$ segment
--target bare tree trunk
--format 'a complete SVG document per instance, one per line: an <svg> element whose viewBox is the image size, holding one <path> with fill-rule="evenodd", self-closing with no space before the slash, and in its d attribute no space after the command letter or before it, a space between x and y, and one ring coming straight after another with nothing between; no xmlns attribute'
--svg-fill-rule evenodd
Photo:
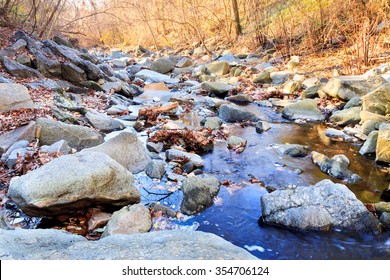
<svg viewBox="0 0 390 280"><path fill-rule="evenodd" d="M58 1L55 7L49 17L47 21L43 27L42 28L40 34L39 32L39 37L42 37L44 34L46 30L49 26L49 25L53 19L56 13L57 13L60 6L62 2L62 0L58 0Z"/></svg>
<svg viewBox="0 0 390 280"><path fill-rule="evenodd" d="M237 0L232 0L232 4L233 20L234 25L235 29L235 34L236 38L242 34L242 28L240 22L239 11L238 4Z"/></svg>

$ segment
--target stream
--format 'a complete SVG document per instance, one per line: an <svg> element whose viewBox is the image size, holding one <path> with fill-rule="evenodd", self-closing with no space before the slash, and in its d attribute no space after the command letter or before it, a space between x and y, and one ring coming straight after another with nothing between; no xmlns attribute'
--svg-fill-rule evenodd
<svg viewBox="0 0 390 280"><path fill-rule="evenodd" d="M230 134L240 136L248 141L247 149L241 154L228 150L225 141L216 142L213 152L201 156L205 163L203 170L204 175L214 176L222 182L228 180L232 181L229 186L221 185L221 189L213 205L199 214L180 221L176 220L172 221L176 226L213 233L220 236L236 245L246 249L260 259L390 259L390 233L377 236L366 234L354 234L337 231L325 232L301 232L265 225L261 221L260 197L268 192L265 187L279 188L289 184L300 185L312 185L324 179L329 179L337 183L346 183L322 173L312 162L309 156L302 158L294 158L280 153L277 148L279 144L300 144L309 146L311 151L317 151L330 157L337 154L345 154L351 161L350 170L363 178L360 182L347 185L363 203L372 203L380 201L380 193L388 187L389 175L381 171L372 158L363 157L359 153L360 145L332 140L324 135L327 126L320 124L299 124L280 122L271 124L271 129L261 134L257 134L254 127L234 126ZM147 204L157 200L162 204L175 210L179 210L182 196L180 190L166 197L156 194L164 194L163 186L169 188L171 183L164 179L157 183L149 178L144 173L136 174L136 179L139 184L143 203ZM165 92L149 90L138 98L144 101L157 96L163 101ZM248 105L250 110L260 114L265 109L254 105ZM249 183L249 178L257 178L260 183ZM155 188L156 183L161 188Z"/></svg>

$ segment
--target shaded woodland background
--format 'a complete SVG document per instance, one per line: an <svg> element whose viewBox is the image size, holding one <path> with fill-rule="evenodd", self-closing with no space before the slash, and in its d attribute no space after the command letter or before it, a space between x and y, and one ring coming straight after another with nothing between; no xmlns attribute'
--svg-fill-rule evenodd
<svg viewBox="0 0 390 280"><path fill-rule="evenodd" d="M202 45L208 53L219 49L233 49L244 52L273 48L287 56L305 53L314 53L327 48L348 46L348 52L366 66L377 53L390 45L390 0L292 0L288 1L276 0L105 0L0 0L0 10L1 26L21 26L41 39L48 38L61 34L77 40L81 46L135 46L140 45L156 50L167 46L177 50L194 48Z"/></svg>

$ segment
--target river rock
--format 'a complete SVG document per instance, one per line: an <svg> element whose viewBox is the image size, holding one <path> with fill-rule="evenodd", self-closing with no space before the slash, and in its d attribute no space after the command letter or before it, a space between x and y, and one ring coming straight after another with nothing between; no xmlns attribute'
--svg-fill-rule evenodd
<svg viewBox="0 0 390 280"><path fill-rule="evenodd" d="M197 167L201 167L205 164L204 163L202 159L199 155L191 153L184 152L176 149L169 149L166 151L166 155L167 159L172 160L174 160L186 158L191 162Z"/></svg>
<svg viewBox="0 0 390 280"><path fill-rule="evenodd" d="M22 78L44 78L44 76L38 71L34 69L21 64L15 61L10 60L8 57L4 57L3 64L7 72L14 76L16 76Z"/></svg>
<svg viewBox="0 0 390 280"><path fill-rule="evenodd" d="M164 74L171 72L174 68L175 67L175 63L169 59L167 58L160 58L156 60L151 64L151 70L159 73Z"/></svg>
<svg viewBox="0 0 390 280"><path fill-rule="evenodd" d="M97 65L100 69L105 74L109 77L115 76L114 75L114 71L112 67L107 63L102 63Z"/></svg>
<svg viewBox="0 0 390 280"><path fill-rule="evenodd" d="M147 166L146 167L145 172L150 178L161 179L165 173L165 169L164 164L162 161L154 160L150 162L149 162Z"/></svg>
<svg viewBox="0 0 390 280"><path fill-rule="evenodd" d="M363 134L368 135L373 131L379 128L379 124L382 123L374 120L367 120L362 124L361 129Z"/></svg>
<svg viewBox="0 0 390 280"><path fill-rule="evenodd" d="M213 204L213 198L218 194L219 190L220 183L216 178L212 177L205 178L193 177L189 177L183 181L182 189L184 197L181 206L181 210L184 214L191 215L195 214L202 211Z"/></svg>
<svg viewBox="0 0 390 280"><path fill-rule="evenodd" d="M135 77L141 79L145 81L148 81L156 83L165 82L165 83L174 84L179 82L179 79L173 79L171 78L167 75L161 74L151 70L143 69L135 74Z"/></svg>
<svg viewBox="0 0 390 280"><path fill-rule="evenodd" d="M379 131L372 131L368 136L366 141L365 141L363 145L359 151L360 154L365 155L375 153L377 145Z"/></svg>
<svg viewBox="0 0 390 280"><path fill-rule="evenodd" d="M20 52L24 51L27 45L27 43L24 39L21 39L17 40L13 45L12 43L11 49L15 50L16 52Z"/></svg>
<svg viewBox="0 0 390 280"><path fill-rule="evenodd" d="M134 185L134 179L133 175L117 162L105 154L96 152L83 152L62 156L51 161L45 165L25 175L12 178L8 192L8 196L27 214L32 216L53 215L74 211L94 205L113 206L121 206L139 202L140 198L138 191Z"/></svg>
<svg viewBox="0 0 390 280"><path fill-rule="evenodd" d="M43 118L39 118L36 122L40 129L40 133L39 137L41 145L51 145L60 140L64 140L73 148L80 150L84 148L92 147L97 145L103 142L103 137L93 129L86 127L75 125L66 124L62 122L55 121L50 119Z"/></svg>
<svg viewBox="0 0 390 280"><path fill-rule="evenodd" d="M327 156L317 152L312 151L311 155L313 162L320 168L322 172L326 173L335 178L345 180L349 183L353 183L361 180L360 176L354 174L348 169L350 162L348 158L344 155L336 155L331 158L327 157Z"/></svg>
<svg viewBox="0 0 390 280"><path fill-rule="evenodd" d="M29 145L29 141L25 140L20 140L11 145L1 156L0 161L4 162L7 161L7 160L13 151L16 150L23 148L25 148Z"/></svg>
<svg viewBox="0 0 390 280"><path fill-rule="evenodd" d="M21 54L16 57L16 61L19 63L28 67L31 67L32 66L32 62L30 56L26 54Z"/></svg>
<svg viewBox="0 0 390 280"><path fill-rule="evenodd" d="M245 148L247 144L247 140L237 136L232 135L228 137L227 141L227 145L229 149L234 149L239 148L241 149L240 152L244 151Z"/></svg>
<svg viewBox="0 0 390 280"><path fill-rule="evenodd" d="M29 142L33 141L35 138L36 126L36 122L34 121L30 121L29 125L22 126L13 130L0 135L0 155L1 155L5 152L15 143L22 140L26 140Z"/></svg>
<svg viewBox="0 0 390 280"><path fill-rule="evenodd" d="M282 115L286 118L291 120L302 119L312 121L321 121L325 119L321 112L317 107L316 101L314 100L308 99L304 99L292 104L287 105L283 108Z"/></svg>
<svg viewBox="0 0 390 280"><path fill-rule="evenodd" d="M375 90L367 94L361 98L362 100L362 104L363 110L381 115L386 115L390 113L390 83L386 83L381 86Z"/></svg>
<svg viewBox="0 0 390 280"><path fill-rule="evenodd" d="M253 79L253 83L263 83L261 84L267 83L271 83L272 81L271 77L271 73L269 71L265 71L258 74L254 75Z"/></svg>
<svg viewBox="0 0 390 280"><path fill-rule="evenodd" d="M255 123L255 127L256 133L260 133L259 134L264 132L270 129L271 129L271 128L268 122L264 121L259 121Z"/></svg>
<svg viewBox="0 0 390 280"><path fill-rule="evenodd" d="M283 93L288 94L292 94L300 89L301 89L302 85L298 82L294 81L287 81L283 86L283 90L282 88Z"/></svg>
<svg viewBox="0 0 390 280"><path fill-rule="evenodd" d="M112 132L112 131L124 129L124 125L123 123L108 116L102 113L97 112L97 111L92 109L88 109L87 113L85 115L86 119L90 122L93 127L103 132Z"/></svg>
<svg viewBox="0 0 390 280"><path fill-rule="evenodd" d="M148 208L141 204L136 204L134 205L126 206L112 214L111 218L106 226L102 236L103 237L109 236L117 234L127 234L144 233L149 231L152 226L151 214Z"/></svg>
<svg viewBox="0 0 390 280"><path fill-rule="evenodd" d="M39 53L35 56L37 67L37 69L46 77L60 77L62 74L62 68L61 63L57 60L51 59L47 57L41 53Z"/></svg>
<svg viewBox="0 0 390 280"><path fill-rule="evenodd" d="M386 82L381 76L374 76L368 77L363 75L361 76L341 76L330 79L323 89L325 93L332 97L336 97L341 99L347 101L356 96L362 96L372 91L380 86Z"/></svg>
<svg viewBox="0 0 390 280"><path fill-rule="evenodd" d="M88 221L88 230L94 230L98 228L104 227L108 222L110 219L112 215L112 214L104 212L97 208L92 208L87 211L91 212L91 217Z"/></svg>
<svg viewBox="0 0 390 280"><path fill-rule="evenodd" d="M203 82L201 86L208 91L211 95L215 95L219 97L225 97L232 88L232 86L227 83L219 82Z"/></svg>
<svg viewBox="0 0 390 280"><path fill-rule="evenodd" d="M259 119L255 114L240 107L235 105L226 104L222 104L219 109L219 118L228 123L240 122L249 121L255 122L259 120Z"/></svg>
<svg viewBox="0 0 390 280"><path fill-rule="evenodd" d="M359 107L353 107L351 108L342 110L334 112L330 118L330 121L340 126L345 126L351 124L357 124L359 123L361 119L360 114L361 108Z"/></svg>
<svg viewBox="0 0 390 280"><path fill-rule="evenodd" d="M62 64L62 77L66 80L72 82L79 83L87 80L87 77L85 72L81 68L70 62L66 62Z"/></svg>
<svg viewBox="0 0 390 280"><path fill-rule="evenodd" d="M385 116L373 113L366 111L360 111L360 116L362 124L363 123L369 120L375 121L378 122L388 122L390 118L390 116Z"/></svg>
<svg viewBox="0 0 390 280"><path fill-rule="evenodd" d="M34 109L34 104L26 87L22 85L18 84L10 83L0 83L0 112L7 112L12 110L27 109Z"/></svg>
<svg viewBox="0 0 390 280"><path fill-rule="evenodd" d="M105 153L115 160L123 166L133 173L137 173L145 169L147 165L151 160L147 154L143 143L140 141L135 133L125 132L121 132L120 134L113 138L95 147L86 150L86 151L99 152Z"/></svg>
<svg viewBox="0 0 390 280"><path fill-rule="evenodd" d="M236 94L238 95L233 95L226 98L229 101L233 103L241 104L243 105L251 103L253 100L253 99L250 95L244 94Z"/></svg>
<svg viewBox="0 0 390 280"><path fill-rule="evenodd" d="M379 128L378 138L377 142L376 151L376 161L390 163L390 124L381 124Z"/></svg>
<svg viewBox="0 0 390 280"><path fill-rule="evenodd" d="M55 153L68 154L72 152L72 149L65 140L61 140L49 146L47 145L42 146L40 149L41 152L45 152L50 153L48 154Z"/></svg>
<svg viewBox="0 0 390 280"><path fill-rule="evenodd" d="M277 72L272 72L270 73L270 77L272 81L272 83L276 85L280 85L284 83L289 78L290 72L288 71L281 71Z"/></svg>
<svg viewBox="0 0 390 280"><path fill-rule="evenodd" d="M336 184L329 180L323 180L313 186L289 186L264 195L261 199L262 217L263 221L267 223L300 230L324 230L337 229L355 232L361 232L380 233L381 229L379 222L344 184Z"/></svg>
<svg viewBox="0 0 390 280"><path fill-rule="evenodd" d="M279 146L279 151L284 154L293 157L306 157L309 152L310 148L307 146L296 144L285 144Z"/></svg>
<svg viewBox="0 0 390 280"><path fill-rule="evenodd" d="M186 68L192 66L192 62L190 58L186 57L182 57L176 64L176 67L181 68Z"/></svg>
<svg viewBox="0 0 390 280"><path fill-rule="evenodd" d="M352 98L351 98L345 105L343 109L348 109L354 107L361 107L362 103L362 98L360 96L356 96Z"/></svg>
<svg viewBox="0 0 390 280"><path fill-rule="evenodd" d="M13 83L13 80L6 78L2 75L0 73L0 83Z"/></svg>
<svg viewBox="0 0 390 280"><path fill-rule="evenodd" d="M299 56L291 56L291 57L287 64L287 68L290 70L293 70L298 67L299 63Z"/></svg>
<svg viewBox="0 0 390 280"><path fill-rule="evenodd" d="M217 76L222 76L229 73L230 71L229 63L225 61L216 61L218 62L213 62L207 65L207 71L211 74L213 74Z"/></svg>
<svg viewBox="0 0 390 280"><path fill-rule="evenodd" d="M212 129L212 130L217 129L221 126L222 122L218 117L208 117L206 120L205 124L203 125L206 127Z"/></svg>
<svg viewBox="0 0 390 280"><path fill-rule="evenodd" d="M318 84L307 88L303 91L301 96L304 100L306 98L313 99L319 96L319 91L322 89L323 85L324 84Z"/></svg>
<svg viewBox="0 0 390 280"><path fill-rule="evenodd" d="M1 259L8 259L15 260L19 259L36 260L129 260L144 260L148 259L161 260L196 260L200 259L207 260L214 260L218 259L223 260L255 260L256 258L244 249L236 246L218 236L211 233L196 231L172 230L126 235L114 235L103 238L97 241L92 242L81 236L58 230L48 229L28 229L24 230L0 230L0 253ZM191 250L189 250L188 244L191 244Z"/></svg>

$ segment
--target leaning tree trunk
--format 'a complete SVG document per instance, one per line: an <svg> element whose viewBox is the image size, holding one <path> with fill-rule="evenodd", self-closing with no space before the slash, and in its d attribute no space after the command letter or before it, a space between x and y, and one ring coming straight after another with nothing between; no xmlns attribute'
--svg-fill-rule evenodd
<svg viewBox="0 0 390 280"><path fill-rule="evenodd" d="M232 7L233 17L233 21L235 32L235 36L236 38L240 35L242 34L242 28L240 22L239 11L238 4L237 0L232 0Z"/></svg>

